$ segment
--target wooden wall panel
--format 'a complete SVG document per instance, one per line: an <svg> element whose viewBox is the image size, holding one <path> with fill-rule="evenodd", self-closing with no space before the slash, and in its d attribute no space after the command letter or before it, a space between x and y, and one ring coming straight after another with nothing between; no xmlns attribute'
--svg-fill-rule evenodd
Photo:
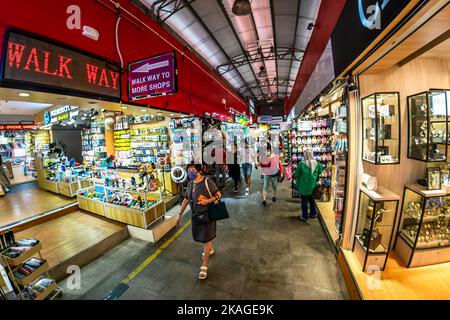
<svg viewBox="0 0 450 320"><path fill-rule="evenodd" d="M364 172L377 177L379 185L387 188L401 196L403 191L404 184L415 182L417 179L425 177L426 169L425 163L407 158L408 150L408 130L407 97L408 96L428 90L431 88L450 88L450 59L439 59L419 58L409 63L402 67L394 67L381 74L375 75L364 75L360 76L360 85L361 97L369 95L375 92L392 91L400 92L401 137L401 152L399 165L378 165L378 166L363 162Z"/></svg>
<svg viewBox="0 0 450 320"><path fill-rule="evenodd" d="M375 92L396 91L400 93L401 145L400 164L394 165L375 165L362 161L361 150L355 149L355 143L362 144L361 135L356 129L355 122L361 123L361 119L351 118L350 134L352 146L350 168L355 168L353 158L357 152L356 158L359 162L359 168L363 169L364 173L377 177L378 185L387 188L402 197L404 185L415 182L426 175L426 163L407 158L408 150L408 130L407 97L433 88L450 88L450 58L419 58L401 67L396 66L380 74L364 74L359 77L360 97L365 97ZM352 200L348 199L347 216L347 222L346 227L350 228L354 222L357 206L351 205ZM344 248L349 249L351 241L351 236L354 232L354 224L353 229L349 236L344 237ZM360 177L361 171L355 178L351 169L348 181L352 182L356 178ZM350 113L357 113L360 117L360 112L355 112L355 103L351 103ZM400 212L394 225L394 231L396 233ZM357 190L348 192L351 199ZM360 108L360 102L357 107ZM399 211L401 206L400 202Z"/></svg>

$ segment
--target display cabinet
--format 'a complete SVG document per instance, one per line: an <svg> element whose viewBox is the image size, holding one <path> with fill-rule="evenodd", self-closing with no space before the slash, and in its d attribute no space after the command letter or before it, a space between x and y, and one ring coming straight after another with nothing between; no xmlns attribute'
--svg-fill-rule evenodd
<svg viewBox="0 0 450 320"><path fill-rule="evenodd" d="M353 247L353 251L359 262L363 271L373 270L384 270L385 268L393 237L393 230L398 208L400 197L385 188L380 187L375 191L370 191L361 186L358 211L357 226Z"/></svg>
<svg viewBox="0 0 450 320"><path fill-rule="evenodd" d="M428 190L424 187L417 184L414 184L405 186L403 198L402 213L395 246L395 250L400 259L408 267L413 267L429 265L446 262L450 262L450 196L444 190Z"/></svg>
<svg viewBox="0 0 450 320"><path fill-rule="evenodd" d="M84 210L100 215L112 220L119 221L126 224L146 229L165 215L166 211L165 203L160 192L154 192L136 191L125 189L102 186L94 186L79 191L78 195L79 207Z"/></svg>
<svg viewBox="0 0 450 320"><path fill-rule="evenodd" d="M400 140L399 93L395 92L386 92L384 93L375 93L362 99L362 112L363 140L362 159L373 164L394 164L399 163L400 147Z"/></svg>
<svg viewBox="0 0 450 320"><path fill-rule="evenodd" d="M447 157L448 133L449 131L447 118L449 114L448 107L449 107L450 91L440 90L432 90L408 97L408 157L414 159L427 162L439 162L446 161Z"/></svg>
<svg viewBox="0 0 450 320"><path fill-rule="evenodd" d="M68 159L43 159L39 157L35 158L37 178L39 186L44 189L52 192L64 195L68 197L75 197L78 190L90 186L88 179L90 175L87 171L85 166L67 167L62 164Z"/></svg>

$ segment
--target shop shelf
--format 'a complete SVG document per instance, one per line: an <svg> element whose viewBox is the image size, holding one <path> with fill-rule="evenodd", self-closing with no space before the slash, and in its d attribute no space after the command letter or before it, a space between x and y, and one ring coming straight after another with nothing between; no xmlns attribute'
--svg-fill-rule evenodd
<svg viewBox="0 0 450 320"><path fill-rule="evenodd" d="M28 250L22 253L19 257L15 258L11 258L3 254L8 250L2 251L1 255L8 263L8 264L13 266L17 266L24 262L33 256L41 250L42 250L42 245L43 244L39 243L35 245L35 246Z"/></svg>
<svg viewBox="0 0 450 320"><path fill-rule="evenodd" d="M27 277L23 279L20 279L16 278L16 282L20 285L25 286L35 280L43 274L49 269L49 265L47 261L45 261L45 262L41 267L37 269L31 274ZM18 269L16 268L14 271L15 271Z"/></svg>
<svg viewBox="0 0 450 320"><path fill-rule="evenodd" d="M58 288L56 284L57 283L52 283L47 289L38 295L36 297L34 300L38 300L40 301L45 299L53 292Z"/></svg>

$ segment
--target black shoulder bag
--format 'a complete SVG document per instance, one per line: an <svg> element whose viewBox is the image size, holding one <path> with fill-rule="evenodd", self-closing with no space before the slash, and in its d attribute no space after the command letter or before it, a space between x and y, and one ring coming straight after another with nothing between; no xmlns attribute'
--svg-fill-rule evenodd
<svg viewBox="0 0 450 320"><path fill-rule="evenodd" d="M205 224L210 222L209 212L207 211L203 212L199 212L199 213L192 212L192 221L197 224ZM190 182L191 186L189 189L189 201L193 202L192 203L191 208L194 208L194 204L193 193L194 182Z"/></svg>
<svg viewBox="0 0 450 320"><path fill-rule="evenodd" d="M219 200L216 196L217 201L209 205L208 210L209 215L209 219L212 221L216 221L223 220L229 218L229 215L225 204L220 198ZM205 183L205 184L211 199L213 197L208 184L208 178L206 178Z"/></svg>

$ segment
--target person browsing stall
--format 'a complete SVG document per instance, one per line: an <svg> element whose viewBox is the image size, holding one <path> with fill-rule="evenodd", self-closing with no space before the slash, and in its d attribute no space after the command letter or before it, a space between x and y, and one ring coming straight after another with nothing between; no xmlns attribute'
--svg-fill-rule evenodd
<svg viewBox="0 0 450 320"><path fill-rule="evenodd" d="M316 188L318 179L322 172L322 168L321 164L314 160L313 152L310 150L306 150L304 153L303 161L298 165L293 177L295 180L295 186L297 190L301 196L301 200L302 216L300 217L300 221L307 222L308 218L313 219L317 217L317 211L315 202L313 196L314 189ZM308 209L308 203L309 205L309 212Z"/></svg>

